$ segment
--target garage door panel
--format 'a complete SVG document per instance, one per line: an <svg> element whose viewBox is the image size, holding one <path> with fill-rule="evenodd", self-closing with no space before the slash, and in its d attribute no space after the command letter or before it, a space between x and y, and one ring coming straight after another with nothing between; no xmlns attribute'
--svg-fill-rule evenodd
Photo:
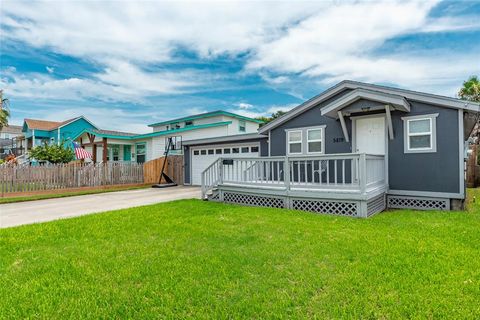
<svg viewBox="0 0 480 320"><path fill-rule="evenodd" d="M201 185L201 174L205 169L219 158L222 157L259 157L259 145L257 142L252 144L221 145L212 146L198 147L192 148L191 153L191 169L192 185Z"/></svg>

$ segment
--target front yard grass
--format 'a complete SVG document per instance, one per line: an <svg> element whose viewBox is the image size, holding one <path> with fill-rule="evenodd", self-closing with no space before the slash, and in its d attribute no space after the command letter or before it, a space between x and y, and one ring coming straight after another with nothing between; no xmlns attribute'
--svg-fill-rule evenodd
<svg viewBox="0 0 480 320"><path fill-rule="evenodd" d="M47 319L82 318L301 318L312 319L365 318L374 319L423 318L480 319L480 205L472 203L469 212L420 212L405 210L385 212L368 219L347 218L276 209L244 207L192 200L184 200L46 223L0 230L0 318L43 318Z"/></svg>

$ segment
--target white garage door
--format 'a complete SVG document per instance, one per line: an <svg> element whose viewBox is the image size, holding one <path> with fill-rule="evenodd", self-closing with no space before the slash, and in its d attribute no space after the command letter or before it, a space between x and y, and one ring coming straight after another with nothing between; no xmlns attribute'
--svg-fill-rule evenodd
<svg viewBox="0 0 480 320"><path fill-rule="evenodd" d="M193 185L201 185L201 174L206 168L220 157L228 158L229 157L259 157L259 143L252 143L250 144L221 145L215 146L196 147L191 149L191 180Z"/></svg>

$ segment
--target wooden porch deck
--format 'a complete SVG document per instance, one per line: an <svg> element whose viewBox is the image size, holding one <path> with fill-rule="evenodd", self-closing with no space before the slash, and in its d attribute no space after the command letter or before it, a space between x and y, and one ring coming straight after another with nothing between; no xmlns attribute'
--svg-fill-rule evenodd
<svg viewBox="0 0 480 320"><path fill-rule="evenodd" d="M321 206L312 211L325 210L325 206L330 207L350 207L347 215L368 216L367 204L373 200L377 201L376 208L385 209L380 202L385 203L385 192L387 191L385 159L383 155L355 154L336 154L328 155L301 157L227 158L222 158L213 163L202 173L202 192L203 198L217 201L240 203L249 205L282 206L288 208L297 208L291 204L300 201L315 202Z"/></svg>

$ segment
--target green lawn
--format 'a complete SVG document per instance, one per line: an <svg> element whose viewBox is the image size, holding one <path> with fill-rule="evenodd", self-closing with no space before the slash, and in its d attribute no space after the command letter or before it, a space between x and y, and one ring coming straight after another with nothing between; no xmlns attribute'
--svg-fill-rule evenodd
<svg viewBox="0 0 480 320"><path fill-rule="evenodd" d="M346 218L283 210L245 207L190 200L185 200L47 223L0 230L0 318L78 319L83 318L306 318L367 318L372 319L425 318L480 319L480 205L474 204L469 212L434 212L396 211L386 212L367 219Z"/></svg>

